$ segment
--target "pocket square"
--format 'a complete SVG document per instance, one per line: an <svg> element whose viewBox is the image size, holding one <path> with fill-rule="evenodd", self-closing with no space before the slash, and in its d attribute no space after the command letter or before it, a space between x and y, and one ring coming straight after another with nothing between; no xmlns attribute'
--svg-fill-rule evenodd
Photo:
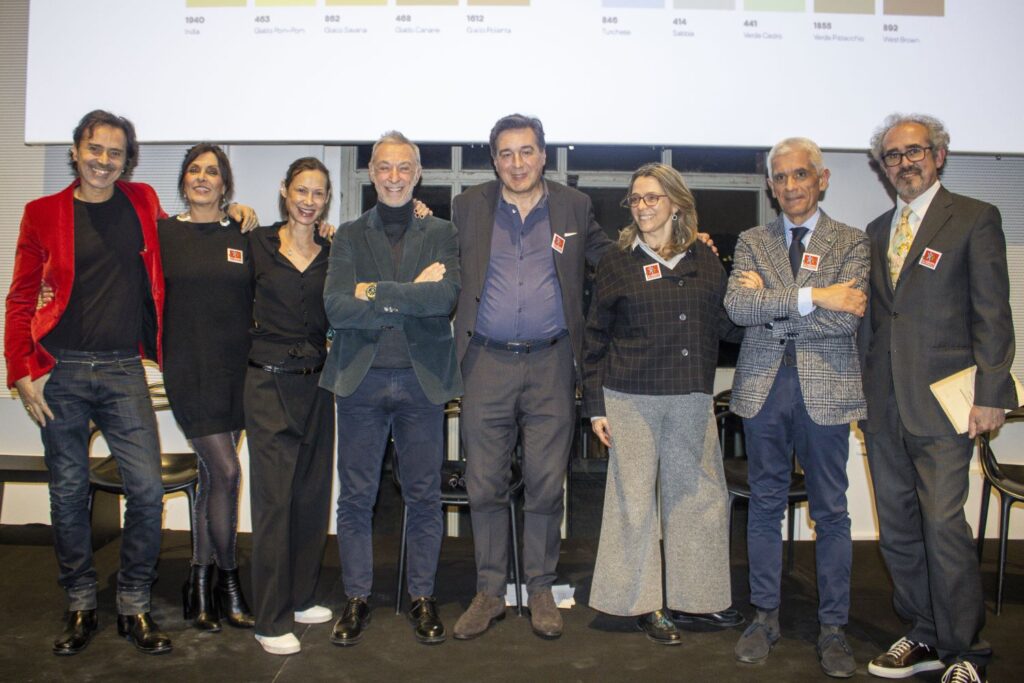
<svg viewBox="0 0 1024 683"><path fill-rule="evenodd" d="M578 233L576 232L566 232L568 233L564 233L563 237L567 238L573 236L574 236Z"/></svg>

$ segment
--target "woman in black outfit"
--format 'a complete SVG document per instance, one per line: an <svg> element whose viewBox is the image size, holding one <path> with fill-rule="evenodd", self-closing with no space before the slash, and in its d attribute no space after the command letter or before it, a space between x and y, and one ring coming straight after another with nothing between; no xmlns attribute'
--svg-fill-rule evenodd
<svg viewBox="0 0 1024 683"><path fill-rule="evenodd" d="M257 640L267 653L283 655L297 653L301 647L293 632L295 623L320 623L333 619L331 610L316 603L314 596L326 540L331 491L334 420L332 394L317 385L326 355L327 320L322 302L330 242L320 236L316 228L330 205L331 187L328 171L318 159L307 157L291 163L281 187L280 210L285 221L256 230L249 236L254 278L254 319L244 393L246 429L249 440L253 534L253 588Z"/></svg>
<svg viewBox="0 0 1024 683"><path fill-rule="evenodd" d="M240 431L244 426L242 395L249 345L248 333L252 319L252 267L247 240L237 224L224 212L233 189L232 171L225 153L218 146L204 143L192 147L184 156L177 187L188 208L185 213L161 220L158 226L166 289L164 316L164 379L173 414L198 456L199 481L192 523L194 546L189 578L183 589L184 616L199 630L215 632L222 630L217 614L235 627L251 628L255 623L240 589L235 549L240 471L236 447ZM216 565L217 583L214 591L212 569Z"/></svg>

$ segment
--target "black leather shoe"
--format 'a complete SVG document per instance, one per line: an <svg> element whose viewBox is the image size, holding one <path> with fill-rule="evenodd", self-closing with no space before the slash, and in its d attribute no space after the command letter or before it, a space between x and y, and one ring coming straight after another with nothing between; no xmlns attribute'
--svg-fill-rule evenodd
<svg viewBox="0 0 1024 683"><path fill-rule="evenodd" d="M668 618L666 610L657 610L651 613L639 617L636 624L640 630L644 631L648 638L656 643L664 645L678 645L682 644L680 632L673 622Z"/></svg>
<svg viewBox="0 0 1024 683"><path fill-rule="evenodd" d="M341 617L334 626L331 637L331 642L340 646L351 646L360 642L364 630L368 627L370 620L370 613L367 601L363 598L358 597L349 599Z"/></svg>
<svg viewBox="0 0 1024 683"><path fill-rule="evenodd" d="M414 625L414 635L419 642L425 644L438 644L444 642L446 638L446 630L437 613L436 600L432 597L421 597L414 600L408 614L408 618Z"/></svg>
<svg viewBox="0 0 1024 683"><path fill-rule="evenodd" d="M83 610L68 611L65 615L66 621L64 629L61 634L53 643L53 653L57 655L73 655L85 649L91 640L98 627L97 613L95 609Z"/></svg>
<svg viewBox="0 0 1024 683"><path fill-rule="evenodd" d="M171 640L167 635L160 631L158 625L152 620L150 612L131 615L118 615L117 624L119 635L127 639L141 652L154 655L167 653L172 650Z"/></svg>
<svg viewBox="0 0 1024 683"><path fill-rule="evenodd" d="M671 611L671 618L677 625L690 626L695 626L703 628L724 629L742 625L745 621L743 615L737 610L731 608L722 611L709 613L694 613L679 611Z"/></svg>

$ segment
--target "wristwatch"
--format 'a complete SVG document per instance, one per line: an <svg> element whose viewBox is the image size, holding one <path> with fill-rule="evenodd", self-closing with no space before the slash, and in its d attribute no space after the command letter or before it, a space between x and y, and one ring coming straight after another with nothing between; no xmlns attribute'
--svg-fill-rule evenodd
<svg viewBox="0 0 1024 683"><path fill-rule="evenodd" d="M366 296L369 301L374 301L376 296L377 287L377 283L373 282L368 284L365 291Z"/></svg>

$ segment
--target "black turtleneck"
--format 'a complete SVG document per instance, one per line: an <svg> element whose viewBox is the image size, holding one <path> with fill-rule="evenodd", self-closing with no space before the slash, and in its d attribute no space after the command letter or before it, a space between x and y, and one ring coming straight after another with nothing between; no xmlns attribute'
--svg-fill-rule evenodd
<svg viewBox="0 0 1024 683"><path fill-rule="evenodd" d="M385 232L393 248L399 243L412 219L413 215L413 206L411 200L404 205L397 207L392 207L382 203L377 203L377 211L383 223Z"/></svg>
<svg viewBox="0 0 1024 683"><path fill-rule="evenodd" d="M380 202L375 206L383 224L383 230L391 246L391 253L395 280L399 281L399 273L403 247L403 238L413 218L413 206L411 200L402 206L392 207ZM411 368L411 358L406 337L402 328L396 327L383 330L379 339L377 353L372 364L373 368Z"/></svg>

